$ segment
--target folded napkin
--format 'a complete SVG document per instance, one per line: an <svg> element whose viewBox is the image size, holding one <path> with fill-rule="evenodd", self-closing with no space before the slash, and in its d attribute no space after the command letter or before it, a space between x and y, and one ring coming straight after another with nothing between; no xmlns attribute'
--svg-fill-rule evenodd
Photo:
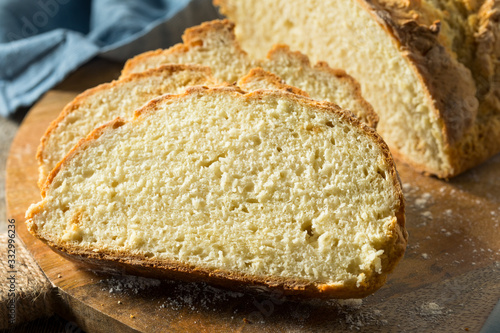
<svg viewBox="0 0 500 333"><path fill-rule="evenodd" d="M1 0L0 5L0 115L6 116L14 112L18 107L31 105L44 93L62 80L74 70L97 55L113 60L122 61L147 50L167 47L181 41L181 35L185 28L220 17L210 0L21 0Z"/></svg>

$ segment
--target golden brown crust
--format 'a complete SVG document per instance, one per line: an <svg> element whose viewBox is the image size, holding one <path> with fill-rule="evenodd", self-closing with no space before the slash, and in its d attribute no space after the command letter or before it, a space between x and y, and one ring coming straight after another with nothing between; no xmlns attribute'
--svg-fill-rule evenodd
<svg viewBox="0 0 500 333"><path fill-rule="evenodd" d="M107 267L124 268L133 273L150 276L179 278L206 281L231 288L236 288L246 285L262 286L272 289L280 290L285 294L299 294L306 297L334 297L343 298L364 297L374 292L384 284L387 274L392 270L403 255L407 240L404 213L404 199L400 181L392 158L387 146L380 136L370 127L362 123L349 113L343 111L333 103L316 101L302 96L278 90L260 90L246 94L236 87L217 87L209 88L201 86L187 88L185 93L178 95L165 95L153 100L137 111L132 119L126 120L117 119L95 130L86 138L81 140L50 174L42 193L43 199L58 172L82 151L86 149L105 133L114 130L119 127L136 122L152 113L157 112L156 105L174 102L178 99L198 94L229 94L243 98L258 100L267 96L284 99L310 107L314 108L319 112L326 112L333 113L344 121L357 128L373 139L383 151L384 159L393 182L395 195L398 199L395 209L395 218L387 236L389 241L384 249L383 266L381 274L373 273L366 277L366 281L357 287L355 282L348 284L339 283L331 284L323 284L287 278L263 276L251 276L239 273L193 266L179 261L161 260L153 259L133 254L81 248L68 243L60 244L43 237L33 220L38 211L42 208L44 201L29 210L26 215L28 228L30 232L56 250L66 254L72 259L99 267Z"/></svg>
<svg viewBox="0 0 500 333"><path fill-rule="evenodd" d="M480 100L484 100L494 110L500 111L500 85L497 83L500 82L500 68L499 64L500 52L500 0L486 0L478 12L478 19L477 28L475 32L475 41L476 45L475 56L475 61L473 71L478 87L478 96Z"/></svg>
<svg viewBox="0 0 500 333"><path fill-rule="evenodd" d="M477 120L473 129L461 142L452 148L457 160L457 173L464 171L484 161L500 151L500 84L500 34L500 0L485 0L478 12L477 27L474 35L475 49L473 71L478 89L477 95L480 102Z"/></svg>
<svg viewBox="0 0 500 333"><path fill-rule="evenodd" d="M120 76L125 76L134 71L136 67L145 61L159 55L166 55L182 53L186 53L194 48L202 46L208 46L211 39L210 35L215 33L225 37L228 43L232 45L242 56L246 56L247 54L240 46L236 39L234 32L234 24L228 20L212 20L214 21L205 22L200 25L186 29L182 37L183 42L175 45L167 49L159 49L140 54L131 59L127 60Z"/></svg>
<svg viewBox="0 0 500 333"><path fill-rule="evenodd" d="M238 81L237 85L244 89L249 85L251 86L252 82L258 81L262 81L266 82L266 85L272 86L278 89L306 97L310 97L308 93L300 89L293 86L288 85L278 76L273 73L266 71L259 67L257 68L251 69L249 73ZM253 89L246 89L249 90L255 90Z"/></svg>
<svg viewBox="0 0 500 333"><path fill-rule="evenodd" d="M124 76L118 80L113 81L109 83L105 83L87 90L79 95L67 105L66 105L57 118L53 121L51 123L42 137L38 147L36 157L39 167L39 174L38 185L41 189L50 170L47 170L43 161L45 152L49 138L51 137L56 129L68 116L74 112L91 97L96 94L128 83L138 81L143 78L147 78L155 76L163 76L185 71L195 71L204 74L208 81L216 82L215 78L212 77L210 68L205 66L177 64L167 64L154 69L151 69L144 72L131 74Z"/></svg>
<svg viewBox="0 0 500 333"><path fill-rule="evenodd" d="M455 166L454 173L449 177L457 175L483 162L500 151L500 109L490 109L488 103L484 102L480 106L477 122L472 129L461 141L451 148L451 152Z"/></svg>

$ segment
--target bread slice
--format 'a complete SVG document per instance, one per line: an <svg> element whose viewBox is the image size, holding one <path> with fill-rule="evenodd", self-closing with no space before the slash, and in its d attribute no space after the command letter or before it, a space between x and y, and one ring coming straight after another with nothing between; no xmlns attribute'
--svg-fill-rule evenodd
<svg viewBox="0 0 500 333"><path fill-rule="evenodd" d="M84 138L94 129L120 116L125 118L132 117L135 110L154 98L166 93L182 93L188 86L199 85L212 85L217 83L208 67L189 65L166 65L156 69L134 74L112 82L103 84L88 90L79 95L65 107L59 116L51 124L42 138L37 153L37 158L39 166L39 188L43 185L49 173L80 139Z"/></svg>
<svg viewBox="0 0 500 333"><path fill-rule="evenodd" d="M213 77L208 67L195 65L171 64L165 65L140 73L136 73L113 82L104 84L86 91L78 96L65 107L57 119L53 121L42 138L37 154L37 158L39 166L39 187L42 187L49 173L80 139L84 138L94 129L118 117L128 118L133 116L134 111L152 99L167 93L176 94L183 92L187 87L195 85L218 85L218 81ZM284 84L280 78L275 75L260 69L251 70L239 83L240 87L249 91L260 89L283 89L301 95L308 95L297 88Z"/></svg>
<svg viewBox="0 0 500 333"><path fill-rule="evenodd" d="M313 99L330 101L352 112L362 121L372 127L376 127L378 118L370 104L363 99L359 85L351 76L347 75L345 71L331 68L324 62L320 62L311 67L308 57L298 52L291 52L286 45L278 45L271 49L266 59L260 60L252 59L243 51L235 40L234 29L234 24L226 20L214 20L186 30L183 36L184 44L179 44L169 49L152 51L137 56L127 62L122 72L125 76L131 73L138 72L167 63L189 63L209 66L212 70L214 76L222 81L231 83L237 81L251 69L256 67L260 67L277 75L288 84L299 88L307 92Z"/></svg>
<svg viewBox="0 0 500 333"><path fill-rule="evenodd" d="M263 89L274 89L283 90L288 92L306 97L310 97L308 93L296 87L290 86L285 83L280 77L270 72L264 70L258 67L251 70L248 74L244 76L237 82L237 86L241 88L246 91L253 91Z"/></svg>
<svg viewBox="0 0 500 333"><path fill-rule="evenodd" d="M478 164L500 151L500 64L500 26L497 21L500 14L500 2L496 0L462 1L429 0L419 1L345 0L314 0L309 2L281 0L273 1L215 0L222 12L237 24L236 34L241 45L255 57L263 56L274 43L285 43L308 54L312 59L324 59L333 65L344 68L361 83L363 95L374 107L380 118L379 131L391 148L392 152L424 172L448 179Z"/></svg>
<svg viewBox="0 0 500 333"><path fill-rule="evenodd" d="M399 179L387 146L376 132L331 103L317 101L283 91L262 89L249 94L233 87L208 88L197 86L180 95L164 95L137 111L133 119L126 121L117 119L95 130L66 156L51 173L42 192L42 201L28 208L26 221L29 231L54 248L77 260L97 263L101 266L120 267L145 275L204 280L226 286L259 285L305 296L350 298L366 296L379 288L404 253L407 237L404 225L404 202Z"/></svg>

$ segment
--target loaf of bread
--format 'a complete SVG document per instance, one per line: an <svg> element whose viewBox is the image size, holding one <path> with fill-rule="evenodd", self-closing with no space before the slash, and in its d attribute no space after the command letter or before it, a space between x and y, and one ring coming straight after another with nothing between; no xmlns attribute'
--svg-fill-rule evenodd
<svg viewBox="0 0 500 333"><path fill-rule="evenodd" d="M259 285L302 296L351 298L366 296L379 288L404 253L407 237L404 225L404 202L399 179L387 146L376 132L333 104L278 90L260 90L247 94L235 87L208 87L196 86L179 95L165 95L152 101L137 111L132 119L125 121L119 118L93 131L86 139L79 142L51 173L42 191L42 201L31 206L26 214L29 231L55 249L77 260L126 269L146 275L204 280L226 286Z"/></svg>
<svg viewBox="0 0 500 333"><path fill-rule="evenodd" d="M37 154L39 169L39 187L42 187L49 173L80 139L84 138L94 129L118 117L127 118L133 116L134 111L152 99L167 93L176 94L183 92L187 87L195 85L218 85L218 81L212 77L210 68L197 65L169 64L140 73L132 74L114 82L103 84L88 90L78 96L65 107L57 119L53 121L42 138ZM258 68L251 71L238 83L240 87L248 91L260 89L282 89L297 94L307 96L307 93L297 88L284 84L280 78L273 74Z"/></svg>
<svg viewBox="0 0 500 333"><path fill-rule="evenodd" d="M308 54L313 59L323 59L334 65L345 69L361 83L363 95L374 107L380 118L380 123L377 129L391 147L391 151L422 171L445 178L454 176L480 163L500 150L500 41L500 0L463 1L433 0L414 1L364 0L314 0L310 1L284 0L269 1L215 0L223 13L236 23L237 39L246 50L256 57L262 56L274 43L285 43Z"/></svg>
<svg viewBox="0 0 500 333"><path fill-rule="evenodd" d="M359 84L343 70L330 68L325 62L318 62L315 66L311 66L308 57L298 52L291 52L286 45L278 45L272 48L265 59L257 60L250 58L240 47L235 39L234 26L231 22L216 20L186 30L183 36L183 43L166 50L156 50L139 55L127 62L123 71L124 75L156 67L162 64L171 63L181 63L205 65L210 67L214 76L224 82L236 82L252 68L260 67L277 75L288 84L306 91L313 99L330 101L352 112L362 121L372 127L376 127L378 119L371 106L361 95Z"/></svg>

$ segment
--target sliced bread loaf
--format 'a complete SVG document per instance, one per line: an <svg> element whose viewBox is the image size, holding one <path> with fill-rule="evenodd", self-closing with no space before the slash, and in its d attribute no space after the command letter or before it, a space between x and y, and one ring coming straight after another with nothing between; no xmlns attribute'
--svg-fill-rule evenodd
<svg viewBox="0 0 500 333"><path fill-rule="evenodd" d="M237 24L237 36L243 47L255 57L263 56L274 43L285 43L308 54L313 59L325 59L332 65L344 68L361 83L363 94L374 107L380 118L378 130L391 147L391 151L424 172L447 178L458 174L480 163L500 150L500 30L500 0L459 1L437 0L407 1L367 0L313 0L308 2L283 0L270 1L216 0L224 14Z"/></svg>
<svg viewBox="0 0 500 333"><path fill-rule="evenodd" d="M57 119L51 124L42 138L37 154L39 166L39 187L42 187L49 173L80 139L84 138L94 129L120 116L124 118L132 117L135 110L154 98L167 93L176 94L183 92L187 87L195 85L218 85L217 80L211 76L210 68L196 65L169 64L140 73L135 73L113 82L100 85L81 94L65 107ZM280 78L275 75L260 69L253 69L238 84L242 88L248 91L260 89L282 89L294 93L307 96L307 94L299 89L284 84Z"/></svg>
<svg viewBox="0 0 500 333"><path fill-rule="evenodd" d="M86 139L79 142L51 173L42 192L42 201L30 207L27 213L27 226L30 231L49 245L74 259L112 267L120 266L145 275L204 280L226 286L259 285L305 296L350 298L366 296L379 288L404 253L407 236L404 226L404 201L398 176L388 148L376 132L331 103L317 101L283 91L261 90L247 94L234 87L209 88L197 86L180 95L164 95L137 111L133 119L126 121L118 119L93 131Z"/></svg>
<svg viewBox="0 0 500 333"><path fill-rule="evenodd" d="M345 71L331 68L323 61L311 67L308 57L298 52L291 52L287 46L281 45L274 47L268 54L266 59L260 60L252 59L243 51L235 40L234 25L226 20L215 20L186 30L183 36L184 44L179 44L169 49L147 52L127 61L122 73L126 75L130 73L138 72L167 63L189 63L209 66L212 70L214 76L222 81L231 83L237 81L251 69L255 67L260 67L277 75L288 84L306 91L313 99L330 101L352 112L363 122L375 129L378 119L370 104L363 99L359 85L351 76L347 75Z"/></svg>

